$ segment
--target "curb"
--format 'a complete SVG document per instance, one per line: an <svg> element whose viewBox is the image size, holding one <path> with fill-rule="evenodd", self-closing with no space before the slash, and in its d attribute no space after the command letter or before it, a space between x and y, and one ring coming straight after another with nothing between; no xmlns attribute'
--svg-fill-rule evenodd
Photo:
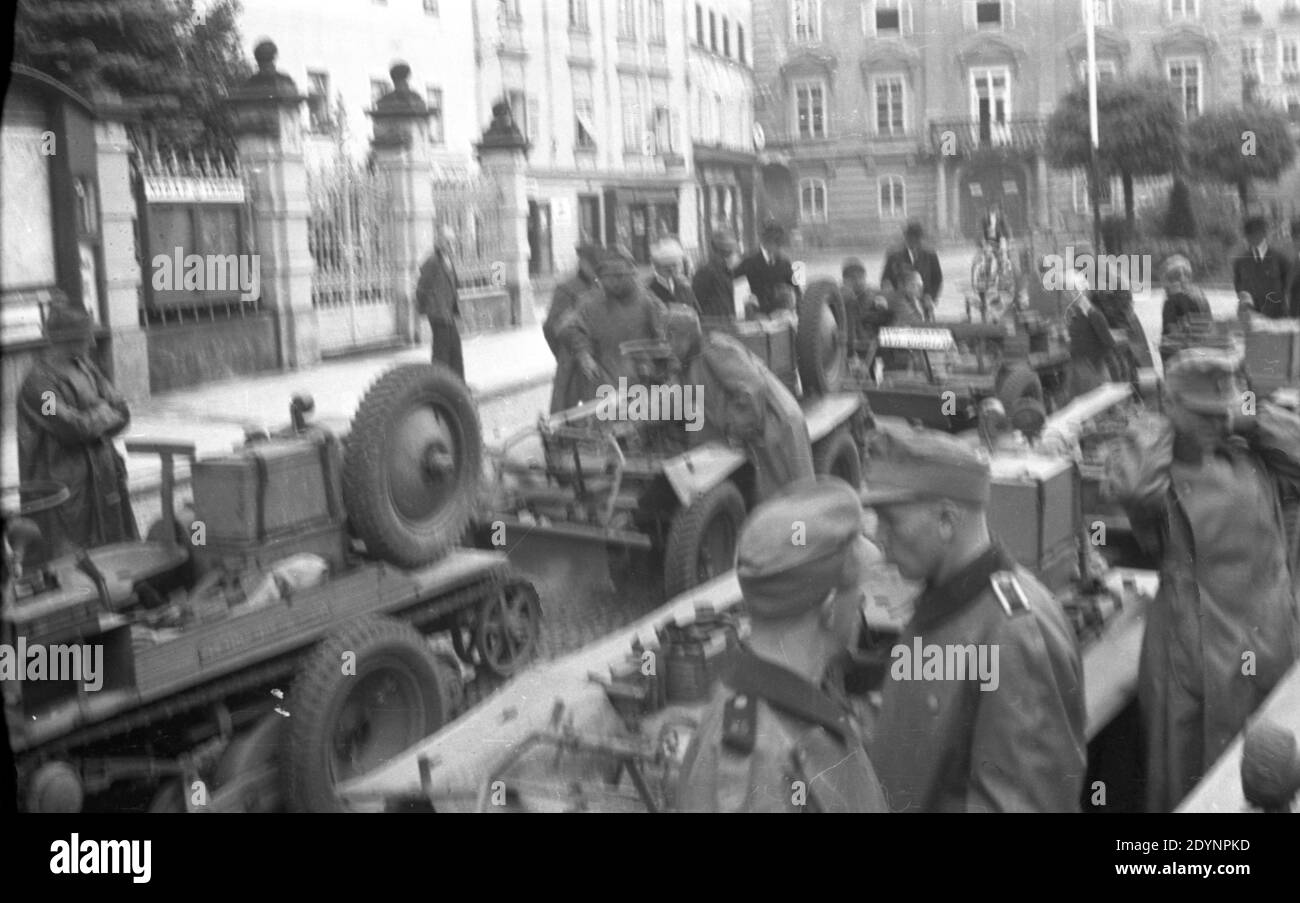
<svg viewBox="0 0 1300 903"><path fill-rule="evenodd" d="M494 402L510 395L519 394L548 383L554 379L554 369L538 373L479 392L471 388L471 394L476 405ZM133 502L160 494L161 479L150 478L138 486L132 485L129 493ZM190 486L191 480L187 464L184 474L177 474L173 487L177 489Z"/></svg>

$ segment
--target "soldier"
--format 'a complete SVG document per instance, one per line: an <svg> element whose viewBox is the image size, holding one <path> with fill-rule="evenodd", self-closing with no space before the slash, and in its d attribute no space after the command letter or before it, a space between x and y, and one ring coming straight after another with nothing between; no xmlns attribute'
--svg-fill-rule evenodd
<svg viewBox="0 0 1300 903"><path fill-rule="evenodd" d="M1256 417L1241 413L1248 397L1237 378L1238 359L1222 350L1191 348L1172 358L1166 372L1164 415L1136 422L1108 459L1103 492L1124 506L1138 534L1161 563L1159 592L1148 614L1139 668L1139 698L1147 744L1147 803L1152 811L1170 811L1193 788L1300 654L1297 638L1296 590L1300 569L1294 541L1287 538L1282 499L1300 489L1300 416L1262 401Z"/></svg>
<svg viewBox="0 0 1300 903"><path fill-rule="evenodd" d="M697 270L692 281L692 288L697 301L701 316L734 319L736 314L734 296L735 267L739 264L737 243L734 237L728 233L720 231L714 233L711 239L709 260Z"/></svg>
<svg viewBox="0 0 1300 903"><path fill-rule="evenodd" d="M125 464L112 441L129 425L130 415L126 401L89 357L94 345L93 324L85 310L64 303L51 306L44 327L50 346L24 379L18 398L18 449L21 482L52 481L65 485L71 496L58 508L32 516L44 539L28 556L32 563L84 549L138 538L138 530L131 507Z"/></svg>
<svg viewBox="0 0 1300 903"><path fill-rule="evenodd" d="M891 653L892 661L882 692L882 707L867 747L894 812L1078 811L1085 770L1085 714L1082 670L1073 629L1056 599L1028 572L1016 564L990 537L986 519L991 477L984 453L939 431L886 426L873 434L863 504L876 510L878 544L904 579L924 582L910 620ZM944 663L960 659L971 668L931 669L936 648ZM970 663L971 654L993 666L988 673ZM909 657L918 650L925 651L925 670Z"/></svg>
<svg viewBox="0 0 1300 903"><path fill-rule="evenodd" d="M591 395L584 383L584 376L568 348L561 339L560 330L565 318L587 294L597 290L596 269L599 248L590 244L583 244L576 248L578 268L574 276L556 287L543 328L543 334L556 359L556 370L550 409L552 413L569 409Z"/></svg>
<svg viewBox="0 0 1300 903"><path fill-rule="evenodd" d="M621 353L621 343L634 340L665 339L663 320L665 309L662 303L638 284L634 258L625 247L605 249L601 256L597 273L602 291L588 295L567 315L559 331L593 390L587 397L595 397L594 388L602 384L617 386L620 377L627 377L629 385L638 382L637 373Z"/></svg>
<svg viewBox="0 0 1300 903"><path fill-rule="evenodd" d="M840 479L825 477L794 483L785 493L755 508L738 539L737 576L753 625L747 643L729 654L720 680L685 759L677 798L683 810L711 812L887 812L879 783L862 747L858 728L847 707L819 687L833 659L846 648L860 617L861 590L858 585L865 543L861 534L861 514L855 491Z"/></svg>

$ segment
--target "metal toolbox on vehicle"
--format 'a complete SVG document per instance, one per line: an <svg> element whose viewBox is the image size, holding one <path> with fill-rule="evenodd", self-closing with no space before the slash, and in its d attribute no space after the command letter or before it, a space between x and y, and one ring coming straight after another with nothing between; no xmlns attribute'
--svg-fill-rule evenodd
<svg viewBox="0 0 1300 903"><path fill-rule="evenodd" d="M1266 329L1252 328L1245 333L1245 368L1256 391L1262 394L1270 394L1279 388L1300 385L1300 322L1288 320L1270 322Z"/></svg>
<svg viewBox="0 0 1300 903"><path fill-rule="evenodd" d="M995 457L992 461L993 482L989 512L990 530L1018 562L1036 574L1049 589L1059 589L1076 576L1078 556L1078 532L1082 519L1079 475L1073 461L1064 459L1027 457Z"/></svg>
<svg viewBox="0 0 1300 903"><path fill-rule="evenodd" d="M229 455L197 461L192 469L194 507L205 524L207 542L259 542L310 526L342 520L341 455L337 440L326 433L295 438L271 440L244 447Z"/></svg>

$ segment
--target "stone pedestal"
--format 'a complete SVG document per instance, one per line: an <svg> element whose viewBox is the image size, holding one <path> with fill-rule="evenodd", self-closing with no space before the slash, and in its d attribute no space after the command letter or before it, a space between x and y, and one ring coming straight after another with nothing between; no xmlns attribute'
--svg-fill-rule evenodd
<svg viewBox="0 0 1300 903"><path fill-rule="evenodd" d="M503 286L510 295L513 321L517 324L530 324L536 321L529 269L530 256L527 225L528 209L526 167L530 145L514 124L508 103L500 102L493 106L493 122L476 148L483 173L499 187L501 194L504 251L501 269Z"/></svg>
<svg viewBox="0 0 1300 903"><path fill-rule="evenodd" d="M263 302L278 312L281 365L295 369L313 365L320 360L319 338L311 294L314 265L308 245L308 222L310 203L302 144L300 105L305 100L289 77L275 70L276 47L268 40L254 48L259 71L227 99L235 114L235 127L240 168L253 192L253 214Z"/></svg>
<svg viewBox="0 0 1300 903"><path fill-rule="evenodd" d="M429 112L423 99L409 87L410 67L400 62L389 70L395 89L377 101L373 110L367 111L373 122L372 146L376 169L386 174L391 192L392 215L385 239L391 256L392 278L391 290L395 303L399 337L408 343L419 341L420 322L415 300L415 289L421 264L434 248L434 208L431 187L433 168L429 152Z"/></svg>
<svg viewBox="0 0 1300 903"><path fill-rule="evenodd" d="M135 250L135 221L138 211L132 188L129 158L131 147L125 124L129 114L115 94L104 92L96 95L95 149L100 213L102 283L105 293L101 303L105 324L110 332L107 354L115 386L132 402L148 399L150 392L147 338L139 323L141 269Z"/></svg>

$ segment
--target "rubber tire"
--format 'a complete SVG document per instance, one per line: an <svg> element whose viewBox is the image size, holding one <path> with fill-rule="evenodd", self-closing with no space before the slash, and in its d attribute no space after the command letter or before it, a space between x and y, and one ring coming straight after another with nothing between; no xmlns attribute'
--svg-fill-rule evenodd
<svg viewBox="0 0 1300 903"><path fill-rule="evenodd" d="M837 391L846 379L847 355L845 347L845 324L838 287L831 280L817 280L808 286L798 304L798 322L796 342L797 365L804 395L822 395ZM835 321L831 347L827 348L823 340L822 327L827 310Z"/></svg>
<svg viewBox="0 0 1300 903"><path fill-rule="evenodd" d="M1023 397L1032 397L1040 402L1044 401L1043 388L1038 374L1030 368L1023 366L1018 366L1009 370L997 392L997 397L1009 415L1016 401Z"/></svg>
<svg viewBox="0 0 1300 903"><path fill-rule="evenodd" d="M862 485L862 464L860 450L851 433L844 429L838 429L822 440L813 450L813 463L815 473L837 476L849 483L856 490L860 490Z"/></svg>
<svg viewBox="0 0 1300 903"><path fill-rule="evenodd" d="M424 707L409 732L410 745L435 732L453 716L455 676L450 673L422 635L410 625L385 617L366 616L353 620L319 643L303 662L293 682L287 708L290 712L283 750L284 799L290 811L323 812L347 811L335 794L330 764L332 728L351 684L375 670L368 665L377 660L391 668L395 659L418 682ZM340 667L345 651L355 654L356 675L344 675Z"/></svg>
<svg viewBox="0 0 1300 903"><path fill-rule="evenodd" d="M476 507L482 475L482 441L476 408L467 386L449 369L439 364L415 364L396 367L379 378L364 395L354 416L346 444L343 479L344 505L357 536L363 541L369 554L401 567L417 568L437 561L463 537ZM390 432L395 422L414 405L431 402L452 415L458 448L458 477L453 495L445 505L421 522L408 521L392 504L385 464Z"/></svg>
<svg viewBox="0 0 1300 903"><path fill-rule="evenodd" d="M697 498L688 506L677 511L672 520L665 548L664 579L666 597L671 599L699 584L698 570L700 544L709 525L720 515L732 519L736 540L747 513L744 498L734 483L728 479ZM728 563L724 571L733 565L734 561Z"/></svg>

